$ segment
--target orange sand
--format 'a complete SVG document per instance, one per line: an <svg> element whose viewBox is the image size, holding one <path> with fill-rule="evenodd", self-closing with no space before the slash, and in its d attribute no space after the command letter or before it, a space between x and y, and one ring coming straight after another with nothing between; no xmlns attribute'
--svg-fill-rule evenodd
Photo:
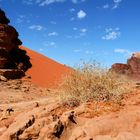
<svg viewBox="0 0 140 140"><path fill-rule="evenodd" d="M71 70L71 68L67 67L66 66L59 63L45 56L34 51L24 47L20 47L23 49L27 51L27 55L30 56L30 61L32 65L32 67L25 73L30 76L31 76L31 79L34 84L42 87L53 87L57 84L60 79L61 81L62 76L68 74Z"/></svg>

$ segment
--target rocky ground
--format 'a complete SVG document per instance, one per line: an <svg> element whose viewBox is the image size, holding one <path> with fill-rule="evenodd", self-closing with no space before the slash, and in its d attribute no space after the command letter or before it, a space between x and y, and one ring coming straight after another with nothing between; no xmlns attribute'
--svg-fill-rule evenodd
<svg viewBox="0 0 140 140"><path fill-rule="evenodd" d="M135 90L132 92L126 95L121 104L121 106L112 103L96 102L91 102L81 105L77 107L71 108L61 105L58 94L57 92L49 89L43 89L35 86L31 84L28 80L24 79L25 80L11 80L7 82L0 82L0 140L58 140L56 139L65 140L140 140L140 91L139 85L135 86Z"/></svg>

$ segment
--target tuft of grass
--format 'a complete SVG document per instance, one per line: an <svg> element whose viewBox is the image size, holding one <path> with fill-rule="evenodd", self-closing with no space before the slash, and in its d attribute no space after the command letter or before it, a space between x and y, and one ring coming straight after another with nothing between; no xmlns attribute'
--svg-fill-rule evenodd
<svg viewBox="0 0 140 140"><path fill-rule="evenodd" d="M122 99L123 95L129 91L129 81L126 77L117 75L116 73L110 72L106 68L102 68L99 63L82 63L79 67L74 70L68 75L62 78L62 79L59 86L59 90L61 91L60 98L62 102L62 103L66 104L70 106L76 106L82 103L90 101L112 101L116 103L120 103L121 99Z"/></svg>

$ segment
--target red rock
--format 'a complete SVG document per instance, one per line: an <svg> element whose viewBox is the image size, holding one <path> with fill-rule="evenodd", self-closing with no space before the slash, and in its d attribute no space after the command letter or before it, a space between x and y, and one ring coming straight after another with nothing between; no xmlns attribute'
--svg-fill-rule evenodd
<svg viewBox="0 0 140 140"><path fill-rule="evenodd" d="M113 63L111 70L115 72L120 74L124 74L129 73L130 68L127 64L115 63L114 65Z"/></svg>
<svg viewBox="0 0 140 140"><path fill-rule="evenodd" d="M115 72L119 74L129 75L131 77L139 77L140 73L140 52L135 52L137 53L133 53L131 57L128 59L126 64L118 63L113 64L110 70Z"/></svg>
<svg viewBox="0 0 140 140"><path fill-rule="evenodd" d="M138 53L134 53L130 59L128 59L127 64L130 68L133 74L140 74L140 52L136 52Z"/></svg>
<svg viewBox="0 0 140 140"><path fill-rule="evenodd" d="M10 72L11 76L7 76L9 77L13 77L13 72L11 73L11 71L16 71L15 75L16 73L17 75L15 77L21 77L26 74L23 74L23 70L25 72L27 69L31 67L30 58L30 57L26 55L26 51L20 49L19 47L22 43L18 38L19 35L15 28L7 24L10 22L8 18L6 16L4 12L0 8L0 69L6 69L7 72L7 69L11 69ZM19 70L22 74L19 76ZM16 72L18 71L18 73Z"/></svg>

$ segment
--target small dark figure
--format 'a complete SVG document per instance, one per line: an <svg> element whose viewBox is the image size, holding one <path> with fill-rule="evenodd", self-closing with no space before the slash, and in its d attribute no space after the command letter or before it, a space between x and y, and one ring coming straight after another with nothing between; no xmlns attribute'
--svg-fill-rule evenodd
<svg viewBox="0 0 140 140"><path fill-rule="evenodd" d="M74 121L75 117L74 111L72 111L69 115L68 117L70 121L76 124L77 124L75 120Z"/></svg>
<svg viewBox="0 0 140 140"><path fill-rule="evenodd" d="M11 115L11 112L14 112L13 108L8 108L7 110L6 108L6 113L8 113L8 115Z"/></svg>
<svg viewBox="0 0 140 140"><path fill-rule="evenodd" d="M54 127L53 135L58 138L60 138L61 135L64 129L64 126L60 120L58 122Z"/></svg>
<svg viewBox="0 0 140 140"><path fill-rule="evenodd" d="M37 102L34 103L36 104L35 107L39 107L39 103Z"/></svg>

